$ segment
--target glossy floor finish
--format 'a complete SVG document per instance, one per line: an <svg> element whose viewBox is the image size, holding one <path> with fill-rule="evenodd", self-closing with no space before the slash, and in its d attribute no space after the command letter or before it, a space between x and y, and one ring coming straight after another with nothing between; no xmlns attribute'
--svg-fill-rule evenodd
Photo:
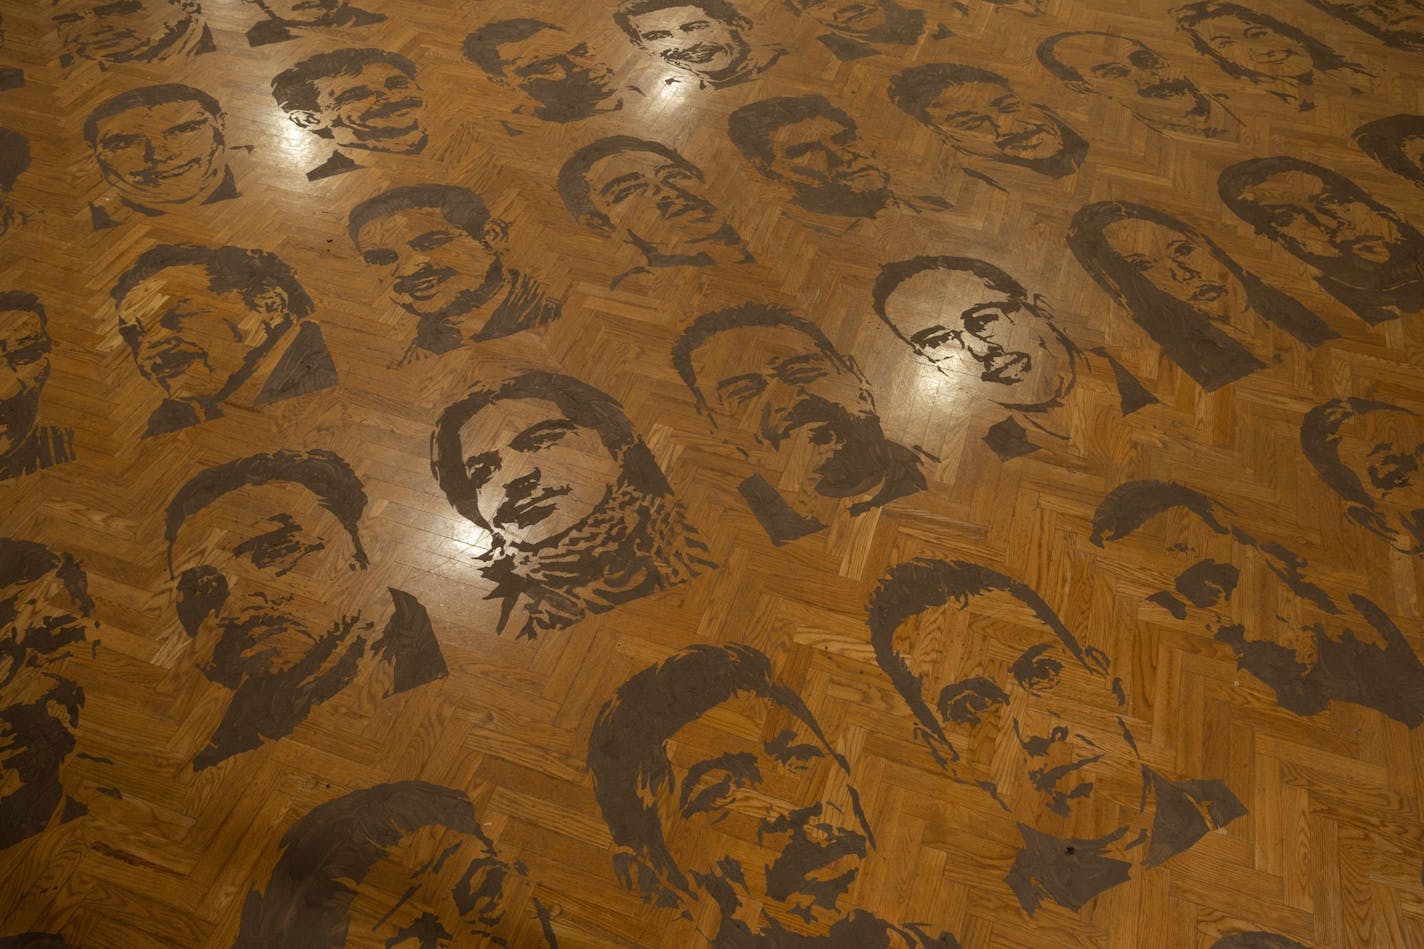
<svg viewBox="0 0 1424 949"><path fill-rule="evenodd" d="M1424 10L1418 0L1142 0L591 0L0 0L0 536L0 947L642 946L1424 948L1424 381Z"/></svg>

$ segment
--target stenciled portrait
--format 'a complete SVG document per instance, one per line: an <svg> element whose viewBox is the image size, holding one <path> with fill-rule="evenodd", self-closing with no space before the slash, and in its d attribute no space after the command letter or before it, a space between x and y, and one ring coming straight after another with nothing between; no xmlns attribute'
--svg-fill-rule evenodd
<svg viewBox="0 0 1424 949"><path fill-rule="evenodd" d="M740 236L708 196L704 172L667 145L622 135L599 139L576 152L563 164L558 177L558 191L572 218L593 230L635 248L643 258L643 263L614 277L609 288L615 288L628 277L673 267L694 267L755 262Z"/></svg>
<svg viewBox="0 0 1424 949"><path fill-rule="evenodd" d="M79 717L85 701L85 691L66 668L66 659L92 647L90 614L93 608L84 571L72 557L30 541L0 537L0 697L0 851L41 832L55 820L67 821L86 813L86 806L67 792L61 769L75 751Z"/></svg>
<svg viewBox="0 0 1424 949"><path fill-rule="evenodd" d="M1419 186L1424 188L1424 115L1396 114L1364 124L1353 132L1354 140L1361 150L1389 170Z"/></svg>
<svg viewBox="0 0 1424 949"><path fill-rule="evenodd" d="M1208 94L1161 54L1138 39L1101 31L1081 31L1056 34L1043 41L1037 48L1037 58L1046 70L1074 92L1103 96L1123 106L1146 125L1160 132L1175 132L1206 139L1238 140L1242 121L1216 97Z"/></svg>
<svg viewBox="0 0 1424 949"><path fill-rule="evenodd" d="M388 697L444 677L448 671L426 610L412 594L394 588L372 589L367 577L369 559L359 530L368 499L361 482L343 458L327 450L281 451L245 457L204 469L182 486L167 507L164 530L177 619L189 642L194 664L207 681L229 692L222 718L192 762L195 772L289 735L317 708L360 679L376 676Z"/></svg>
<svg viewBox="0 0 1424 949"><path fill-rule="evenodd" d="M106 100L93 110L84 122L84 135L105 182L114 190L114 200L90 205L92 224L96 230L112 227L134 215L156 217L179 207L212 204L240 196L228 159L225 132L225 116L219 102L204 92L184 84L139 87Z"/></svg>
<svg viewBox="0 0 1424 949"><path fill-rule="evenodd" d="M972 157L1023 168L1054 179L1074 174L1086 156L1089 143L1075 130L1045 106L1025 102L1002 76L978 67L946 63L927 63L904 70L893 77L888 90L891 103L926 126L955 150Z"/></svg>
<svg viewBox="0 0 1424 949"><path fill-rule="evenodd" d="M1412 410L1383 400L1360 398L1336 398L1315 407L1303 419L1300 434L1302 452L1328 487L1344 502L1348 518L1387 540L1394 549L1413 555L1424 555L1424 418Z"/></svg>
<svg viewBox="0 0 1424 949"><path fill-rule="evenodd" d="M52 345L45 308L34 295L21 291L0 291L0 480L10 479L74 460L73 430L39 423L43 390L50 377Z"/></svg>
<svg viewBox="0 0 1424 949"><path fill-rule="evenodd" d="M1221 780L1170 780L1146 763L1128 725L1129 702L1108 654L1079 640L1034 588L978 563L923 558L893 566L873 592L867 609L870 637L877 663L907 703L913 733L947 779L980 789L1015 823L1022 841L1004 878L1030 916L1047 900L1077 912L1100 893L1129 880L1135 867L1156 867L1247 812L1238 798Z"/></svg>
<svg viewBox="0 0 1424 949"><path fill-rule="evenodd" d="M1398 50L1417 52L1424 51L1424 3L1419 0L1336 0L1308 0L1313 6L1377 39L1385 45Z"/></svg>
<svg viewBox="0 0 1424 949"><path fill-rule="evenodd" d="M77 59L94 61L102 67L121 64L162 62L213 52L215 46L211 32L206 24L198 0L39 0L47 4L61 44L60 65L68 65Z"/></svg>
<svg viewBox="0 0 1424 949"><path fill-rule="evenodd" d="M22 68L5 64L0 64L0 91L4 91L25 86L25 76ZM3 16L0 16L0 49L5 48L5 32Z"/></svg>
<svg viewBox="0 0 1424 949"><path fill-rule="evenodd" d="M142 377L155 389L160 401L148 418L143 437L165 434L221 416L226 403L260 407L335 386L339 378L319 325L311 319L316 307L289 266L269 251L235 247L207 247L185 244L150 247L120 278L110 293L118 314L119 330Z"/></svg>
<svg viewBox="0 0 1424 949"><path fill-rule="evenodd" d="M600 711L590 738L587 759L597 800L615 845L614 869L625 885L656 905L677 908L687 919L715 920L716 931L702 934L714 947L817 945L863 949L959 949L952 934L930 935L922 925L894 925L854 905L853 889L874 843L847 760L833 746L801 696L774 676L767 656L749 646L693 645L630 677ZM742 726L731 730L721 725L729 720Z"/></svg>
<svg viewBox="0 0 1424 949"><path fill-rule="evenodd" d="M528 371L503 381L475 387L441 413L431 438L431 469L440 488L456 512L491 535L491 547L477 558L481 575L496 585L487 598L500 600L499 633L512 628L519 638L533 638L695 578L717 566L651 453L614 398L576 379L548 372Z"/></svg>
<svg viewBox="0 0 1424 949"><path fill-rule="evenodd" d="M24 223L28 216L11 198L11 194L20 176L30 168L31 156L28 139L18 131L0 126L0 238L4 236L14 228Z"/></svg>
<svg viewBox="0 0 1424 949"><path fill-rule="evenodd" d="M276 949L300 945L306 949L338 949L355 944L355 935L385 946L524 946L553 948L558 945L550 914L522 863L505 859L482 825L475 806L465 792L421 781L400 781L352 791L312 808L282 836L278 859L263 890L251 889L246 900L234 949Z"/></svg>
<svg viewBox="0 0 1424 949"><path fill-rule="evenodd" d="M1301 716L1319 715L1334 701L1374 709L1412 729L1424 722L1424 665L1398 626L1375 603L1352 592L1342 605L1305 576L1306 561L1277 542L1260 540L1231 522L1231 510L1198 491L1175 483L1144 480L1127 482L1108 494L1095 512L1091 540L1100 547L1112 542L1140 557L1171 561L1172 584L1147 594L1145 600L1176 620L1198 626L1234 652L1238 667L1271 688L1280 707ZM1144 577L1141 586L1156 586ZM1261 603L1275 604L1263 611Z"/></svg>
<svg viewBox="0 0 1424 949"><path fill-rule="evenodd" d="M462 47L465 58L478 67L493 84L518 90L525 100L513 111L526 112L543 121L565 124L620 110L624 103L614 79L613 68L594 53L587 41L578 39L559 26L534 18L513 18L486 23L467 36Z"/></svg>
<svg viewBox="0 0 1424 949"><path fill-rule="evenodd" d="M925 31L925 12L905 6L895 0L783 0L791 12L810 18L828 31L818 38L840 61L850 61L877 54L885 47L908 47L918 43Z"/></svg>
<svg viewBox="0 0 1424 949"><path fill-rule="evenodd" d="M272 92L277 104L296 126L334 143L336 149L326 161L305 173L313 181L356 170L361 165L342 149L406 155L422 153L427 143L425 95L418 82L414 62L401 55L376 49L339 49L315 55L278 74L272 81Z"/></svg>
<svg viewBox="0 0 1424 949"><path fill-rule="evenodd" d="M709 418L725 440L745 454L758 471L738 485L741 494L773 542L779 545L821 530L842 509L855 517L926 488L922 454L889 439L882 429L868 381L853 358L840 353L818 326L784 309L766 304L748 303L697 317L675 342L671 362L695 398L697 409Z"/></svg>
<svg viewBox="0 0 1424 949"><path fill-rule="evenodd" d="M1226 75L1249 82L1270 95L1302 111L1314 109L1319 91L1342 91L1356 94L1373 89L1375 76L1363 66L1349 60L1328 45L1300 29L1261 12L1224 0L1202 0L1172 9L1171 14L1197 51L1215 63Z"/></svg>
<svg viewBox="0 0 1424 949"><path fill-rule="evenodd" d="M438 183L397 187L359 204L348 216L348 235L365 264L379 269L391 300L417 320L414 336L399 364L403 365L424 354L442 354L476 341L497 338L550 324L562 315L561 301L550 299L540 280L507 263L510 232L508 223L493 217L482 198L465 188Z"/></svg>
<svg viewBox="0 0 1424 949"><path fill-rule="evenodd" d="M1169 359L1209 392L1281 360L1267 325L1277 327L1308 346L1315 346L1338 335L1329 325L1293 297L1265 283L1199 230L1157 209L1135 203L1110 201L1087 205L1075 214L1067 236L1069 250L1096 282L1154 339Z"/></svg>
<svg viewBox="0 0 1424 949"><path fill-rule="evenodd" d="M1080 375L1093 367L1088 355L1059 327L1048 301L991 263L971 258L928 255L882 265L872 292L872 306L879 319L922 360L956 382L956 389L1003 409L1005 417L990 427L983 439L1003 461L1026 454L1042 446L1061 447L1071 438L1066 408L1075 397ZM1121 365L1103 352L1114 376L1123 416L1158 400Z"/></svg>
<svg viewBox="0 0 1424 949"><path fill-rule="evenodd" d="M1393 209L1385 206L1344 175L1300 158L1277 156L1244 161L1226 168L1217 180L1220 196L1229 209L1249 225L1317 271L1317 284L1371 325L1424 311L1424 236Z"/></svg>
<svg viewBox="0 0 1424 949"><path fill-rule="evenodd" d="M256 47L289 41L301 37L304 30L334 27L347 29L368 26L386 21L386 15L364 9L351 0L243 0L258 7L263 17L245 32L249 47Z"/></svg>
<svg viewBox="0 0 1424 949"><path fill-rule="evenodd" d="M769 70L787 51L785 47L758 42L754 37L754 24L729 0L622 0L613 13L613 19L635 46L672 68L696 78L701 85L715 89L739 84L750 80Z"/></svg>

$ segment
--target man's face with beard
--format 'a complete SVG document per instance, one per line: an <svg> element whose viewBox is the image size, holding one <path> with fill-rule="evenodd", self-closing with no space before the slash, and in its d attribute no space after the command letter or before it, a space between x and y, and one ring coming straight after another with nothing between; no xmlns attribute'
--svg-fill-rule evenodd
<svg viewBox="0 0 1424 949"><path fill-rule="evenodd" d="M349 6L348 0L248 0L256 3L272 18L289 24L302 25L321 25L332 21Z"/></svg>
<svg viewBox="0 0 1424 949"><path fill-rule="evenodd" d="M548 946L533 904L533 884L479 837L431 824L409 834L385 852L360 880L345 881L356 892L348 911L348 930L368 934L380 944L395 949L429 949L459 945L508 946Z"/></svg>
<svg viewBox="0 0 1424 949"><path fill-rule="evenodd" d="M500 256L503 236L493 227L478 237L449 222L437 207L412 207L370 220L357 233L357 246L365 263L381 268L393 301L410 313L422 318L443 318L466 314L492 299L507 278Z"/></svg>
<svg viewBox="0 0 1424 949"><path fill-rule="evenodd" d="M888 4L883 0L793 0L793 5L803 13L808 15L827 28L852 37L864 37L872 35L887 24L888 19L887 10Z"/></svg>
<svg viewBox="0 0 1424 949"><path fill-rule="evenodd" d="M1407 260L1408 248L1393 219L1365 202L1359 193L1340 182L1306 171L1291 170L1277 173L1242 189L1242 198L1260 209L1270 235L1297 256L1331 274L1338 271L1370 273Z"/></svg>
<svg viewBox="0 0 1424 949"><path fill-rule="evenodd" d="M1005 85L988 81L969 81L950 85L942 89L925 108L929 124L943 133L955 147L973 155L1001 161L1045 161L1055 157L1066 148L1060 127L1042 108L1026 103Z"/></svg>
<svg viewBox="0 0 1424 949"><path fill-rule="evenodd" d="M599 159L584 175L594 207L609 220L621 238L649 252L668 257L693 256L703 251L707 243L724 238L729 225L716 207L704 196L701 175L691 165L648 151L624 151Z"/></svg>
<svg viewBox="0 0 1424 949"><path fill-rule="evenodd" d="M475 414L460 428L459 437L463 465L477 511L494 532L518 546L532 548L555 538L585 520L606 500L621 475L621 463L611 455L598 432L568 419L554 402L537 398L500 399Z"/></svg>
<svg viewBox="0 0 1424 949"><path fill-rule="evenodd" d="M312 117L308 128L329 130L337 144L342 146L405 154L418 152L425 146L426 134L422 126L426 102L420 87L413 77L394 65L384 62L372 62L362 66L354 73L316 78L318 112L303 114Z"/></svg>
<svg viewBox="0 0 1424 949"><path fill-rule="evenodd" d="M120 330L141 372L171 398L201 401L218 397L257 352L292 322L285 293L276 286L257 292L250 301L238 290L218 293L210 288L211 278L205 266L194 264L169 267L141 282L129 291L118 307Z"/></svg>
<svg viewBox="0 0 1424 949"><path fill-rule="evenodd" d="M691 356L698 384L711 410L721 419L750 434L757 445L779 460L798 459L798 465L808 467L809 487L822 497L847 498L869 493L883 481L883 435L865 379L842 359L833 357L797 328L776 325L735 327L708 338Z"/></svg>
<svg viewBox="0 0 1424 949"><path fill-rule="evenodd" d="M830 116L816 116L791 122L776 129L771 142L772 158L763 168L768 175L822 200L827 206L843 204L847 213L872 215L890 201L889 180L859 138L856 129Z"/></svg>
<svg viewBox="0 0 1424 949"><path fill-rule="evenodd" d="M1089 650L1081 660L1030 607L1004 590L992 590L934 607L904 621L894 634L894 647L918 682L920 696L961 758L947 765L953 778L992 791L998 803L1020 823L1058 837L1129 843L1122 835L1123 815L1115 802L1140 802L1144 777L1141 762L1122 718L1126 710L1104 654Z"/></svg>
<svg viewBox="0 0 1424 949"><path fill-rule="evenodd" d="M1078 74L1086 91L1096 92L1119 102L1150 120L1157 117L1172 123L1200 125L1210 119L1210 102L1195 84L1175 69L1160 55L1140 42L1128 38L1094 33L1084 33L1059 41L1053 48L1053 55L1061 63Z"/></svg>
<svg viewBox="0 0 1424 949"><path fill-rule="evenodd" d="M25 310L0 310L0 458L13 451L28 438L34 428L41 394L50 372L50 338L38 314Z"/></svg>
<svg viewBox="0 0 1424 949"><path fill-rule="evenodd" d="M207 679L230 689L282 675L309 681L326 670L322 663L330 660L329 646L351 641L360 617L361 579L354 541L338 519L304 486L287 482L241 486L225 494L184 522L172 548L178 618L192 639L196 664Z"/></svg>
<svg viewBox="0 0 1424 949"><path fill-rule="evenodd" d="M870 832L858 815L849 773L804 721L771 700L744 694L730 698L678 730L664 746L671 774L655 793L662 834L675 864L693 883L716 897L724 913L746 923L753 933L763 933L773 923L798 934L821 935L850 912L848 895L867 853Z"/></svg>
<svg viewBox="0 0 1424 949"><path fill-rule="evenodd" d="M593 57L587 42L573 42L564 31L549 26L523 39L502 44L499 49L503 74L529 98L557 116L582 117L592 113L598 104L613 95L611 67Z"/></svg>
<svg viewBox="0 0 1424 949"><path fill-rule="evenodd" d="M77 57L105 62L122 62L142 59L153 49L187 28L191 19L196 15L196 4L169 0L54 0L52 18L64 49Z"/></svg>
<svg viewBox="0 0 1424 949"><path fill-rule="evenodd" d="M1376 409L1359 414L1339 427L1339 456L1373 500L1373 509L1386 517L1392 530L1396 532L1395 547L1412 551L1424 548L1424 428L1418 416L1400 410Z"/></svg>
<svg viewBox="0 0 1424 949"><path fill-rule="evenodd" d="M749 46L735 25L722 22L694 3L680 6L670 6L630 16L629 26L637 35L639 45L668 64L700 75L717 76L736 69L749 55Z"/></svg>
<svg viewBox="0 0 1424 949"><path fill-rule="evenodd" d="M106 180L128 199L143 205L187 203L201 200L212 194L223 181L226 159L222 118L211 114L196 100L180 100L149 106L138 106L99 121L92 150Z"/></svg>
<svg viewBox="0 0 1424 949"><path fill-rule="evenodd" d="M1020 294L994 286L989 280L966 270L930 269L915 274L898 285L885 303L886 316L917 353L947 374L966 373L986 384L989 397L999 403L1034 406L1059 400L1074 388L1075 376L1074 361L1062 336L1057 332L1048 316Z"/></svg>

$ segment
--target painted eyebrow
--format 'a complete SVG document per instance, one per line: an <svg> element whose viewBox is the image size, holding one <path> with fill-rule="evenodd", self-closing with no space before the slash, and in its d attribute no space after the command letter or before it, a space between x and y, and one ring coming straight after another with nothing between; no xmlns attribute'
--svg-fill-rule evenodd
<svg viewBox="0 0 1424 949"><path fill-rule="evenodd" d="M951 328L942 324L937 323L920 330L909 337L912 344L918 344L922 343L930 337L941 332L954 332Z"/></svg>
<svg viewBox="0 0 1424 949"><path fill-rule="evenodd" d="M776 363L778 369L788 366L794 367L809 362L817 362L824 361L825 357L819 353L807 353L799 355L785 358Z"/></svg>
<svg viewBox="0 0 1424 949"><path fill-rule="evenodd" d="M408 243L409 246L433 237L438 237L452 233L451 229L446 229L436 228L420 234L413 238Z"/></svg>
<svg viewBox="0 0 1424 949"><path fill-rule="evenodd" d="M626 183L638 181L643 179L643 175L639 172L631 172L620 176L612 180L602 187L599 191L600 195L606 196L612 191Z"/></svg>
<svg viewBox="0 0 1424 949"><path fill-rule="evenodd" d="M513 445L517 442L543 433L547 431L570 431L578 426L569 419L547 419L535 423L511 438L509 444Z"/></svg>
<svg viewBox="0 0 1424 949"><path fill-rule="evenodd" d="M757 373L748 373L727 378L719 381L717 385L719 392L725 389L747 380L761 380L762 376Z"/></svg>
<svg viewBox="0 0 1424 949"><path fill-rule="evenodd" d="M740 776L748 776L756 771L755 764L751 755L745 752L729 752L714 758L699 762L690 767L682 783L679 795L679 810L685 810L691 795L698 786L701 779L708 774L715 771L721 771Z"/></svg>
<svg viewBox="0 0 1424 949"><path fill-rule="evenodd" d="M995 99L991 100L991 104L997 107L1007 102L1012 102L1018 98L1012 91L1006 91L1004 94Z"/></svg>

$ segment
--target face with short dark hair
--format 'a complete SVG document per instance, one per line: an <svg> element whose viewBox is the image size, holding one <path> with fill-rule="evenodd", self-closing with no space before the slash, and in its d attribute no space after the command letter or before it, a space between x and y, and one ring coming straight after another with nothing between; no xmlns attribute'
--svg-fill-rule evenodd
<svg viewBox="0 0 1424 949"><path fill-rule="evenodd" d="M502 233L494 227L478 237L449 222L437 207L411 207L369 220L357 233L357 247L367 265L381 268L392 298L402 308L419 317L440 318L465 314L491 299L504 282L504 271L501 259Z"/></svg>
<svg viewBox="0 0 1424 949"><path fill-rule="evenodd" d="M385 62L371 62L360 67L355 73L321 77L314 80L317 91L318 111L297 113L304 127L315 130L328 130L338 145L397 153L413 153L423 149L426 134L422 126L426 103L422 90L414 78L395 65Z"/></svg>
<svg viewBox="0 0 1424 949"><path fill-rule="evenodd" d="M650 151L629 150L614 153L596 161L585 174L591 200L596 210L610 221L615 231L631 243L652 252L669 257L697 255L706 243L717 238L729 227L724 217L704 194L704 185L696 171L687 164Z"/></svg>
<svg viewBox="0 0 1424 949"><path fill-rule="evenodd" d="M178 619L193 640L196 663L207 679L230 688L283 676L310 682L337 660L340 645L354 638L360 613L360 566L354 541L338 518L319 503L317 496L303 485L287 482L238 486L183 521L171 550Z"/></svg>
<svg viewBox="0 0 1424 949"><path fill-rule="evenodd" d="M59 34L62 46L70 53L81 58L107 62L119 62L144 59L146 54L186 28L196 12L196 5L180 0L53 0L51 17Z"/></svg>
<svg viewBox="0 0 1424 949"><path fill-rule="evenodd" d="M1019 294L994 286L991 281L967 270L932 268L919 272L900 283L885 302L885 315L916 352L946 373L967 373L987 384L991 399L1003 403L1035 405L1056 401L1074 386L1073 357L1047 315Z"/></svg>
<svg viewBox="0 0 1424 949"><path fill-rule="evenodd" d="M1326 4L1333 9L1355 17L1382 33L1391 34L1402 34L1412 38L1414 43L1424 42L1424 5L1417 0L1340 0L1336 2Z"/></svg>
<svg viewBox="0 0 1424 949"><path fill-rule="evenodd" d="M889 180L859 137L856 129L831 116L818 115L788 123L775 130L771 142L772 158L765 167L768 174L801 190L829 198L841 197L856 203L868 200L878 208L889 200Z"/></svg>
<svg viewBox="0 0 1424 949"><path fill-rule="evenodd" d="M571 420L553 401L531 397L498 400L475 413L459 429L460 460L467 482L456 489L461 496L450 500L473 505L493 532L517 546L533 548L558 537L585 520L607 499L621 474L621 460L612 455L598 431Z"/></svg>
<svg viewBox="0 0 1424 949"><path fill-rule="evenodd" d="M1307 49L1296 40L1277 31L1266 23L1243 19L1235 14L1224 12L1207 17L1191 28L1219 57L1243 70L1277 78L1296 78L1314 71L1314 63Z"/></svg>
<svg viewBox="0 0 1424 949"><path fill-rule="evenodd" d="M144 205L186 203L204 199L221 185L227 167L222 117L210 113L197 100L185 99L150 105L138 105L98 121L92 150L106 180L128 199Z"/></svg>
<svg viewBox="0 0 1424 949"><path fill-rule="evenodd" d="M674 863L692 883L716 897L725 915L740 910L739 919L756 914L749 928L758 933L771 921L794 931L821 935L850 912L847 895L867 854L870 833L857 812L849 773L831 750L804 721L780 704L746 693L735 695L682 727L664 745L671 772L654 794L662 833Z"/></svg>
<svg viewBox="0 0 1424 949"><path fill-rule="evenodd" d="M1205 121L1210 115L1210 103L1200 89L1154 50L1130 38L1088 33L1065 38L1053 45L1053 57L1078 74L1086 88L1115 100L1150 119L1156 116L1168 122Z"/></svg>
<svg viewBox="0 0 1424 949"><path fill-rule="evenodd" d="M211 276L202 264L186 264L163 269L134 286L117 307L121 331L141 372L170 398L200 401L218 396L260 350L293 321L285 291L273 286L254 293L249 301L238 289L220 293L211 289Z"/></svg>
<svg viewBox="0 0 1424 949"><path fill-rule="evenodd" d="M1242 189L1243 199L1259 208L1272 235L1298 256L1325 269L1333 269L1333 264L1365 271L1388 266L1407 257L1408 247L1395 222L1361 199L1359 195L1339 182L1306 170L1282 170Z"/></svg>
<svg viewBox="0 0 1424 949"><path fill-rule="evenodd" d="M1065 144L1060 127L1042 108L1025 102L1007 86L993 81L978 80L951 84L940 90L925 107L929 124L940 131L957 147L971 154L992 159L1029 161L1051 159L1064 150Z"/></svg>
<svg viewBox="0 0 1424 949"><path fill-rule="evenodd" d="M8 454L24 443L34 430L41 394L50 373L51 340L38 314L25 310L0 310L0 457Z"/></svg>
<svg viewBox="0 0 1424 949"><path fill-rule="evenodd" d="M613 75L612 68L592 55L588 42L574 40L564 31L550 27L542 29L525 38L500 44L499 53L504 78L541 106L557 113L581 114L614 94L610 85Z"/></svg>
<svg viewBox="0 0 1424 949"><path fill-rule="evenodd" d="M305 25L318 25L331 21L338 14L349 6L349 0L248 0L256 3L273 18L292 24Z"/></svg>
<svg viewBox="0 0 1424 949"><path fill-rule="evenodd" d="M1358 414L1339 426L1339 459L1356 477L1374 502L1374 509L1386 518L1392 530L1398 533L1398 546L1413 548L1424 546L1424 427L1417 416L1401 410L1378 409Z"/></svg>
<svg viewBox="0 0 1424 949"><path fill-rule="evenodd" d="M638 38L638 44L670 65L700 74L714 76L735 68L749 56L750 49L738 28L713 16L694 2L679 6L668 6L629 16L629 26Z"/></svg>
<svg viewBox="0 0 1424 949"><path fill-rule="evenodd" d="M881 0L793 0L796 7L829 29L852 36L868 35L886 25L888 17L885 3Z"/></svg>

